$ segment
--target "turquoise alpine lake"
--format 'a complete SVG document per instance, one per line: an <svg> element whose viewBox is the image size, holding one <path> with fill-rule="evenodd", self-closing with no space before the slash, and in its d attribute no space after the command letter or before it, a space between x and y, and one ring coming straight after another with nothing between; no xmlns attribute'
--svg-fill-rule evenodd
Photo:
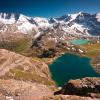
<svg viewBox="0 0 100 100"><path fill-rule="evenodd" d="M87 77L100 77L100 74L96 73L94 69L93 68L90 63L91 59L86 57L83 57L76 55L68 53L64 54L56 59L53 63L49 65L49 71L50 69L52 79L56 82L57 86L63 86L65 83L66 82L70 80L71 79L75 79Z"/></svg>
<svg viewBox="0 0 100 100"><path fill-rule="evenodd" d="M90 41L89 40L83 39L74 39L76 40L72 40L69 42L75 45L79 45L86 44Z"/></svg>

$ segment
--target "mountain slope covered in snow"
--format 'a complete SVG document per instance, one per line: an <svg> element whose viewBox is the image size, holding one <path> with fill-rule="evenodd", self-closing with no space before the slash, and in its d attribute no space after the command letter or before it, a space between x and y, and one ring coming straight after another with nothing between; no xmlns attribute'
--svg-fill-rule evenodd
<svg viewBox="0 0 100 100"><path fill-rule="evenodd" d="M38 17L29 17L22 14L8 13L0 13L0 32L2 33L6 33L10 32L15 33L20 32L26 34L30 32L30 33L34 31L39 35L40 34L45 31L51 30L55 30L56 32L56 29L59 29L59 31L63 31L63 34L67 34L68 32L68 34L83 35L92 36L96 36L100 35L100 13L97 13L92 15L87 13L79 12L80 13L73 14L69 14L56 18L50 18L50 19Z"/></svg>

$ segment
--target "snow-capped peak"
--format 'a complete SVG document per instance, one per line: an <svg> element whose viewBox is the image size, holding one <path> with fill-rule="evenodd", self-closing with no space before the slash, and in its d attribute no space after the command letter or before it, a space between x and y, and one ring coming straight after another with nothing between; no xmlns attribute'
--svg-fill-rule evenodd
<svg viewBox="0 0 100 100"><path fill-rule="evenodd" d="M15 13L0 13L0 18L7 19L15 18L16 20L19 16L19 14Z"/></svg>
<svg viewBox="0 0 100 100"><path fill-rule="evenodd" d="M38 17L34 17L33 20L38 26L38 27L42 28L43 26L44 28L49 26L50 25L48 19L46 18Z"/></svg>
<svg viewBox="0 0 100 100"><path fill-rule="evenodd" d="M58 23L57 18L50 18L49 21L49 23L52 23L50 24L54 23Z"/></svg>
<svg viewBox="0 0 100 100"><path fill-rule="evenodd" d="M100 13L96 13L96 17L98 22L100 22Z"/></svg>
<svg viewBox="0 0 100 100"><path fill-rule="evenodd" d="M14 24L19 18L20 14L12 13L0 13L0 22L6 24Z"/></svg>
<svg viewBox="0 0 100 100"><path fill-rule="evenodd" d="M18 19L18 21L19 21L23 22L28 21L26 20L30 18L22 14L21 13Z"/></svg>
<svg viewBox="0 0 100 100"><path fill-rule="evenodd" d="M78 12L80 13L68 14L69 18L70 16L70 21L75 20L79 15L83 15L85 13L82 12Z"/></svg>
<svg viewBox="0 0 100 100"><path fill-rule="evenodd" d="M38 23L43 22L47 22L49 21L45 18L39 17L34 17L33 20L34 20Z"/></svg>
<svg viewBox="0 0 100 100"><path fill-rule="evenodd" d="M4 23L5 24L14 24L16 22L20 22L18 21L23 22L24 22L28 20L30 18L22 14L12 13L0 13L0 22Z"/></svg>
<svg viewBox="0 0 100 100"><path fill-rule="evenodd" d="M3 24L7 26L9 24L13 24L9 26L13 26L17 28L16 30L20 32L27 33L29 32L27 31L32 31L33 29L37 32L39 33L41 30L41 28L43 32L43 30L54 29L56 28L54 27L58 28L60 25L60 29L64 29L62 30L68 33L84 34L88 35L86 34L98 34L96 35L100 34L100 13L99 13L92 15L87 13L79 12L80 13L70 14L64 15L60 17L54 18L49 19L40 17L29 17L22 14L10 13L0 13L0 24L3 25ZM0 32L1 31L5 30L4 28L3 30L1 26Z"/></svg>

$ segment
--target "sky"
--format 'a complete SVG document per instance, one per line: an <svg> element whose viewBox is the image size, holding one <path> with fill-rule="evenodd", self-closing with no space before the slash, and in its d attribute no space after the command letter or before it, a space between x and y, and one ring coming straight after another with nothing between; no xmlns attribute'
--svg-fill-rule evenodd
<svg viewBox="0 0 100 100"><path fill-rule="evenodd" d="M20 13L24 14L28 16L30 16L37 17L35 16L42 17L56 17L64 15L70 13L76 13L81 11L82 12L93 13L100 12L100 0L0 0L0 12L7 12Z"/></svg>

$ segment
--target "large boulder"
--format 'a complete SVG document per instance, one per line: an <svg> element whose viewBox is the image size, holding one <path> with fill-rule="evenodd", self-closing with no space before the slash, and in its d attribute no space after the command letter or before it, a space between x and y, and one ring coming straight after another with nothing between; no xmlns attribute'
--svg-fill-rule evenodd
<svg viewBox="0 0 100 100"><path fill-rule="evenodd" d="M85 78L81 79L71 80L66 84L64 86L60 91L54 93L57 94L62 94L67 95L65 94L74 95L79 95L86 96L93 93L100 93L100 78Z"/></svg>

